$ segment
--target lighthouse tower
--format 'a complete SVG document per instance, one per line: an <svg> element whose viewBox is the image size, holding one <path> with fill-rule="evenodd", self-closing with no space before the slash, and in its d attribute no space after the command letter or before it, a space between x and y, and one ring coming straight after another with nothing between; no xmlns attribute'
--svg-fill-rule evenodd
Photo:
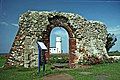
<svg viewBox="0 0 120 80"><path fill-rule="evenodd" d="M57 53L61 53L62 52L61 48L61 44L62 42L61 37L57 36L56 39L56 49Z"/></svg>

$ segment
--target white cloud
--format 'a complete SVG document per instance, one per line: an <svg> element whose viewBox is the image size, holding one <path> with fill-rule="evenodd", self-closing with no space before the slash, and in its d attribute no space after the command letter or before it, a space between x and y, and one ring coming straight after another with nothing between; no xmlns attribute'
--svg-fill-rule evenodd
<svg viewBox="0 0 120 80"><path fill-rule="evenodd" d="M54 35L57 35L55 36L59 35L58 36L67 37L69 36L67 31L63 28L58 28L58 27L54 29L52 30L54 31L52 31Z"/></svg>
<svg viewBox="0 0 120 80"><path fill-rule="evenodd" d="M11 25L17 27L18 27L18 24L5 22L0 22L1 25L7 26Z"/></svg>
<svg viewBox="0 0 120 80"><path fill-rule="evenodd" d="M6 22L1 22L0 24L7 26L10 25Z"/></svg>
<svg viewBox="0 0 120 80"><path fill-rule="evenodd" d="M109 33L111 33L115 35L117 39L117 42L116 40L115 45L110 49L114 51L115 50L119 50L120 52L120 25L119 25L115 27L110 27L107 29Z"/></svg>
<svg viewBox="0 0 120 80"><path fill-rule="evenodd" d="M11 25L18 27L18 24L12 23Z"/></svg>
<svg viewBox="0 0 120 80"><path fill-rule="evenodd" d="M116 35L120 35L120 25L119 25L115 27L111 27L107 29L109 33L112 33Z"/></svg>

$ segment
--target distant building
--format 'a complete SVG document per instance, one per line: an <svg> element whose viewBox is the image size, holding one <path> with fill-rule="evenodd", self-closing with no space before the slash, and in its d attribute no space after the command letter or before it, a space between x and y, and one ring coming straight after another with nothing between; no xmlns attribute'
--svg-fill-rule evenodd
<svg viewBox="0 0 120 80"><path fill-rule="evenodd" d="M57 36L56 39L56 46L54 47L50 47L50 53L53 54L60 54L62 52L61 47L61 41L62 43L61 37Z"/></svg>
<svg viewBox="0 0 120 80"><path fill-rule="evenodd" d="M56 47L50 47L50 54L53 53L51 54L56 54L57 52L57 51Z"/></svg>

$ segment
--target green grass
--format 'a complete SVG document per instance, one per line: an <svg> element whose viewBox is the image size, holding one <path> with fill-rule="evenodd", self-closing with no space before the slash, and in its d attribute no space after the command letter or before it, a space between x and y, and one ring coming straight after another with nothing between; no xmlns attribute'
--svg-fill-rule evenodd
<svg viewBox="0 0 120 80"><path fill-rule="evenodd" d="M53 63L51 64L56 63L68 63L69 61L69 55L67 54L52 54L48 62L49 63Z"/></svg>
<svg viewBox="0 0 120 80"><path fill-rule="evenodd" d="M112 51L114 52L109 52L108 55L111 56L120 56L120 52L118 51Z"/></svg>
<svg viewBox="0 0 120 80"><path fill-rule="evenodd" d="M74 80L120 80L120 62L116 63L109 63L103 64L93 65L89 68L80 68L76 69L62 70L51 70L50 67L51 67L50 65L46 65L46 70L45 75L54 74L66 73L72 76L73 76ZM37 68L31 68L27 69L22 67L16 68L17 67L14 67L10 68L0 68L0 80L43 80L42 77L43 76L42 73L42 71L39 77L37 73ZM92 74L81 74L81 72L89 72Z"/></svg>
<svg viewBox="0 0 120 80"><path fill-rule="evenodd" d="M6 61L6 59L2 56L0 56L0 67L2 67Z"/></svg>

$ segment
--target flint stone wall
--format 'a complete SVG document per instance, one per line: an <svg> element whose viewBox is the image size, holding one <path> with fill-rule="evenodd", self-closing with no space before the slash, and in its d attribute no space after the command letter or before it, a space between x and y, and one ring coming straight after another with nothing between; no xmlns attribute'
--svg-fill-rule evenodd
<svg viewBox="0 0 120 80"><path fill-rule="evenodd" d="M10 55L7 62L7 65L11 66L12 65L16 66L33 67L37 67L38 65L38 50L36 42L37 40L41 40L44 42L45 40L46 39L48 41L44 44L48 47L48 53L47 53L49 56L49 38L50 32L54 27L61 26L67 30L69 34L69 38L70 40L69 44L70 50L69 54L70 56L69 60L70 64L77 63L78 63L79 60L83 60L83 58L86 54L91 56L92 55L96 55L101 58L104 55L108 56L105 48L107 33L106 27L102 22L96 21L87 20L83 17L77 14L72 13L56 12L38 11L28 11L20 16L19 21L19 30L15 38L14 42L10 51ZM47 37L45 38L43 38L46 34ZM49 27L51 29L48 31ZM55 19L52 19L53 18Z"/></svg>

